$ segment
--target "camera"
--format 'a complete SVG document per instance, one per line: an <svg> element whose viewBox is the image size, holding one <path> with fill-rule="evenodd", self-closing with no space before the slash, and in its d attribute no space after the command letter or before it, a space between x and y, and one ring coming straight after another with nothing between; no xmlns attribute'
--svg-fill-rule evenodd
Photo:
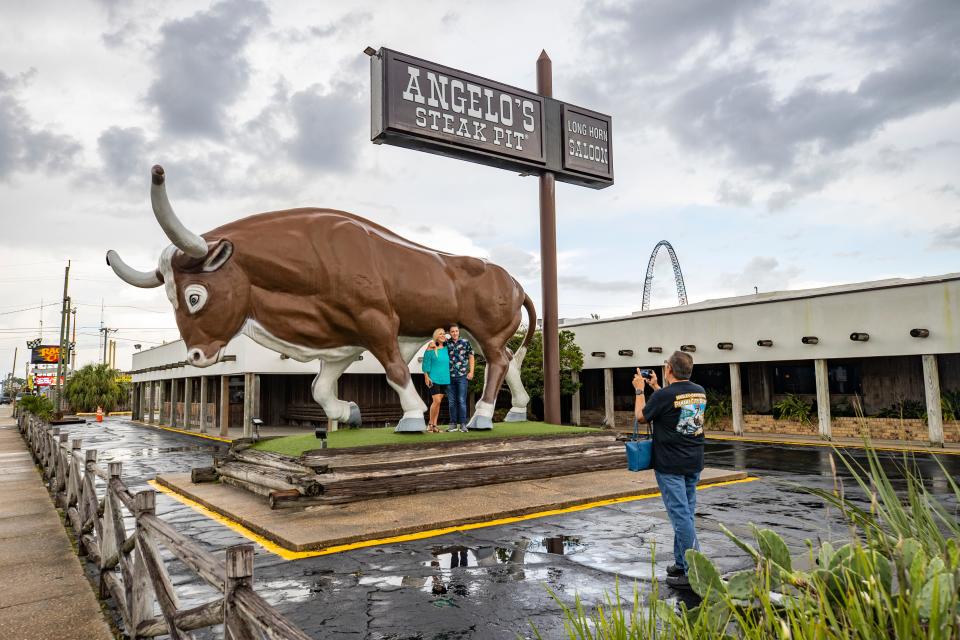
<svg viewBox="0 0 960 640"><path fill-rule="evenodd" d="M652 370L648 369L642 369L640 372L641 377L648 380L652 378L653 374Z"/></svg>

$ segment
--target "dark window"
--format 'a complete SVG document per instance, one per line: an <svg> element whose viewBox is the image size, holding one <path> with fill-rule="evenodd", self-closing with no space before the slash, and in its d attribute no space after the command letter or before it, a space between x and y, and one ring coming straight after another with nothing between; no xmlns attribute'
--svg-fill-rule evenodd
<svg viewBox="0 0 960 640"><path fill-rule="evenodd" d="M773 367L773 386L775 394L816 394L814 367L810 365L778 365Z"/></svg>
<svg viewBox="0 0 960 640"><path fill-rule="evenodd" d="M838 362L837 364L828 364L828 376L829 392L832 394L845 394L847 395L858 394L862 395L861 378L861 366L859 362Z"/></svg>
<svg viewBox="0 0 960 640"><path fill-rule="evenodd" d="M721 364L699 365L695 364L691 380L705 388L705 390L718 392L722 394L729 395L730 391L730 373L728 364Z"/></svg>

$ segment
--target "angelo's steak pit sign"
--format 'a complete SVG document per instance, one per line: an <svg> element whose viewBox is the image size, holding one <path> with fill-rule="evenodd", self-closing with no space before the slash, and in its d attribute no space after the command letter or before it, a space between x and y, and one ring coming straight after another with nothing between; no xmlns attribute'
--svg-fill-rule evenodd
<svg viewBox="0 0 960 640"><path fill-rule="evenodd" d="M439 154L528 174L554 173L557 180L600 189L613 183L609 117L524 90L382 47L371 59L371 141Z"/></svg>

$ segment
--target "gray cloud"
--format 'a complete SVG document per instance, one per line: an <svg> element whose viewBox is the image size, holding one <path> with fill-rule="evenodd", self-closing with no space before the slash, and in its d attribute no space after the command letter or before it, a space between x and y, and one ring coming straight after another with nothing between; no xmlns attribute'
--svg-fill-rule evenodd
<svg viewBox="0 0 960 640"><path fill-rule="evenodd" d="M50 172L66 170L73 159L81 150L81 146L74 138L37 127L17 95L18 90L28 82L36 71L32 70L18 77L12 77L0 72L0 180L7 179L16 173L43 170Z"/></svg>
<svg viewBox="0 0 960 640"><path fill-rule="evenodd" d="M717 200L722 203L729 204L741 207L746 207L751 205L753 201L753 195L750 190L742 185L734 184L727 180L723 180L718 187L717 192Z"/></svg>
<svg viewBox="0 0 960 640"><path fill-rule="evenodd" d="M884 129L888 124L960 101L960 7L955 0L922 0L869 5L868 9L854 12L831 7L827 10L778 1L712 2L705 0L678 3L658 0L590 6L583 11L593 64L573 85L598 106L630 104L625 127L662 127L687 150L713 158L732 174L718 190L719 201L745 204L748 192L771 191L766 205L772 210L782 209L843 176L834 170L848 161L847 152ZM846 55L867 62L868 70L851 88L849 78L838 80L830 75L807 77L792 87L784 87L782 69L792 65L806 42L828 42ZM898 159L890 154L880 160L893 169Z"/></svg>
<svg viewBox="0 0 960 640"><path fill-rule="evenodd" d="M564 276L558 276L558 285L563 288L603 293L634 292L632 293L642 292L644 284L642 277L635 280L600 280L580 275L566 275Z"/></svg>
<svg viewBox="0 0 960 640"><path fill-rule="evenodd" d="M767 291L782 290L788 288L792 281L801 274L801 270L793 266L781 266L776 257L756 256L749 260L739 272L721 274L718 280L718 287L725 289L732 289L736 295L744 295L753 292L753 288L757 287L760 292Z"/></svg>
<svg viewBox="0 0 960 640"><path fill-rule="evenodd" d="M591 38L593 42L603 42L604 48L616 53L612 60L629 63L634 72L657 73L667 71L690 57L726 50L732 40L736 26L745 16L768 4L768 0L692 0L681 2L670 0L646 0L648 1L597 5L590 2L585 10L593 24Z"/></svg>
<svg viewBox="0 0 960 640"><path fill-rule="evenodd" d="M216 3L207 11L197 13L187 18L168 22L161 29L162 37L154 58L159 72L147 95L149 102L158 108L165 132L176 135L222 138L226 130L226 111L242 93L249 83L250 67L243 53L252 33L270 18L266 6L258 0L226 0Z"/></svg>
<svg viewBox="0 0 960 640"><path fill-rule="evenodd" d="M315 25L298 29L286 29L279 33L279 37L287 41L298 42L328 38L338 35L343 35L345 31L370 23L374 16L368 11L355 10L347 13L335 20L323 25Z"/></svg>
<svg viewBox="0 0 960 640"><path fill-rule="evenodd" d="M141 178L147 174L141 170L144 162L150 162L147 158L147 138L143 130L137 127L125 128L114 126L102 132L98 139L98 150L102 163L105 177L117 186L123 186L134 176Z"/></svg>
<svg viewBox="0 0 960 640"><path fill-rule="evenodd" d="M358 85L340 82L330 91L324 92L316 85L292 95L289 102L289 112L295 125L296 134L286 141L287 151L294 161L305 168L335 171L344 171L355 165L360 145L365 141L362 132L367 119L360 96L362 92Z"/></svg>
<svg viewBox="0 0 960 640"><path fill-rule="evenodd" d="M960 224L955 224L941 227L932 234L932 238L929 246L934 249L960 249Z"/></svg>

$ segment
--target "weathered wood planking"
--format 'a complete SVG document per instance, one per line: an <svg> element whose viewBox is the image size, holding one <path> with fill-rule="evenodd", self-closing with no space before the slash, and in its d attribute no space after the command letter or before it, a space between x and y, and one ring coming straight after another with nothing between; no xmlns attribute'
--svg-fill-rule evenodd
<svg viewBox="0 0 960 640"><path fill-rule="evenodd" d="M507 438L429 443L425 442L419 446L395 445L396 449L378 447L362 447L343 449L327 449L309 452L300 457L300 461L304 466L311 467L327 466L330 470L352 466L394 462L404 464L410 462L449 456L471 455L481 453L492 453L534 449L539 450L557 447L583 447L601 444L613 444L617 441L612 434L590 434L574 436L519 438Z"/></svg>
<svg viewBox="0 0 960 640"><path fill-rule="evenodd" d="M81 439L75 439L67 446L67 437L32 415L19 412L18 427L50 485L55 502L63 509L78 541L78 551L99 568L101 597L111 597L128 636L143 638L165 635L174 638L190 638L189 631L222 625L228 638L271 638L277 640L308 640L307 636L281 616L251 589L253 545L236 545L226 550L227 565L156 516L154 512L155 492L151 490L131 494L121 480L121 463L111 461L108 473L97 466L97 450L87 450L81 455ZM178 596L166 569L160 549L161 545L213 587L225 594L222 598L188 609L181 609ZM249 569L243 576L232 575L227 566L236 557L250 558L243 565ZM134 517L135 529L128 533L124 523L124 509ZM97 478L104 480L102 497L97 494ZM159 605L161 616L154 615L154 605Z"/></svg>

